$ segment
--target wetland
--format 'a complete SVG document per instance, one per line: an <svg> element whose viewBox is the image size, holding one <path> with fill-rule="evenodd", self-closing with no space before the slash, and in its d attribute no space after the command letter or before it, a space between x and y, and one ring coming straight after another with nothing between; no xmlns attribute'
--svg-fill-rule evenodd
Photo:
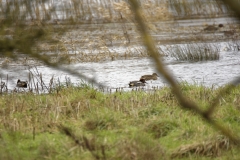
<svg viewBox="0 0 240 160"><path fill-rule="evenodd" d="M150 159L154 160L165 159L238 159L239 155L240 89L236 83L229 84L240 75L240 61L239 22L230 7L221 1L210 0L171 0L149 1L141 0L141 15L137 19L138 12L133 12L126 1L100 0L66 0L58 1L50 0L48 1L1 1L0 10L0 47L0 73L1 83L0 106L0 159L99 159L103 160L110 159L140 160ZM174 85L169 86L157 69L156 60L161 60L165 64L167 72L171 74L179 81ZM129 88L129 82L140 79L144 75L149 75L156 72L160 76L155 80L148 80L145 86ZM146 23L146 27L154 41L149 45L144 45L147 40L141 36L145 33L141 28L140 22ZM157 51L149 49L151 45L155 45ZM155 51L158 58L154 57Z"/></svg>
<svg viewBox="0 0 240 160"><path fill-rule="evenodd" d="M162 56L164 62L171 73L176 76L179 81L184 81L206 86L214 86L218 87L227 84L234 78L239 76L240 59L239 44L239 27L236 19L224 17L226 18L198 19L171 21L166 21L152 24L156 27L151 33L154 39L159 52ZM106 24L92 24L76 25L66 33L61 37L56 35L55 39L60 39L61 44L55 45L48 43L44 43L40 45L43 49L41 54L49 56L52 61L60 61L63 67L72 70L81 74L88 78L93 79L98 83L109 89L121 88L125 90L129 90L128 83L133 80L138 80L143 74L151 74L156 71L154 67L154 63L144 47L141 43L141 39L135 26L131 23L124 23L118 24L112 23ZM73 75L67 72L47 66L30 57L23 55L18 55L18 59L14 61L8 58L0 58L1 66L1 78L3 82L7 81L9 91L14 90L17 79L21 79L32 82L28 75L31 73L37 82L40 76L45 85L48 86L52 77L56 81L66 82L66 79L70 79L72 84L78 84L86 80ZM145 88L149 89L166 85L165 81L160 77L155 81L150 81ZM216 31L212 31L208 32L204 31L205 25L222 24L225 26ZM224 31L234 31L234 35L225 36ZM60 27L62 24L58 24L54 27ZM203 57L204 53L208 56Z"/></svg>

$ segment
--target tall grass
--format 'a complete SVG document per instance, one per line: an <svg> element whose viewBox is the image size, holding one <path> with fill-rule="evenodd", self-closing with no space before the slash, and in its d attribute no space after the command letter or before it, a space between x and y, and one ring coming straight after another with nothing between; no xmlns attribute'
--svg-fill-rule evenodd
<svg viewBox="0 0 240 160"><path fill-rule="evenodd" d="M63 87L57 92L52 92L52 94L44 94L37 96L29 93L21 94L9 94L4 96L0 96L0 117L1 123L0 127L1 131L0 158L23 159L89 159L149 159L159 159L159 157L163 157L167 159L179 157L193 158L235 158L240 156L238 150L237 146L226 137L203 122L201 117L195 115L196 114L180 108L176 98L171 92L169 87L164 87L153 92L147 93L143 91L121 92L117 92L110 94L104 94L95 90L90 87ZM225 123L235 131L239 131L239 96L240 92L239 87L233 90L233 93L221 99L221 106L213 115L215 121ZM180 88L188 98L197 102L203 110L210 101L217 95L221 88L216 89L182 83Z"/></svg>
<svg viewBox="0 0 240 160"><path fill-rule="evenodd" d="M180 45L168 46L165 48L161 49L161 52L165 54L166 55L173 57L177 60L180 61L202 61L215 60L219 60L220 48L219 46L211 44L184 44Z"/></svg>
<svg viewBox="0 0 240 160"><path fill-rule="evenodd" d="M225 5L222 1L216 0L207 1L197 0L190 1L188 0L170 0L169 3L169 5L173 14L173 16L177 19L183 19L196 18L213 17L211 18L222 16L233 15L233 13L229 7Z"/></svg>

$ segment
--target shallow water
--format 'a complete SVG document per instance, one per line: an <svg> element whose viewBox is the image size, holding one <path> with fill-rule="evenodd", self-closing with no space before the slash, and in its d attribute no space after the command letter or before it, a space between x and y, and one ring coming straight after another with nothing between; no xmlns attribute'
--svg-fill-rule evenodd
<svg viewBox="0 0 240 160"><path fill-rule="evenodd" d="M235 78L240 75L240 51L221 51L219 60L212 61L192 62L182 61L177 61L170 57L165 57L164 62L171 73L180 81L185 81L191 83L201 84L205 86L221 86L230 82ZM117 88L122 87L126 90L128 90L128 84L130 81L137 80L143 75L147 74L151 74L156 71L154 65L153 59L147 57L143 58L135 57L124 60L118 60L102 62L90 62L73 64L64 66L68 68L78 72L90 78L94 78L98 83L103 85L109 88ZM8 89L13 90L15 87L17 79L28 80L29 72L30 70L36 77L35 83L39 78L40 72L47 87L53 75L56 82L58 79L62 82L66 82L66 78L70 78L71 82L75 84L82 82L81 78L75 77L77 76L72 76L68 73L47 67L42 65L40 66L32 67L20 65L13 65L6 68L2 68L1 72L2 74L2 80L5 82L8 74ZM145 88L149 88L161 86L166 85L163 79L159 76L158 80L152 81L148 81ZM222 43L222 48L224 47L224 43Z"/></svg>
<svg viewBox="0 0 240 160"><path fill-rule="evenodd" d="M185 81L192 83L201 84L207 86L221 86L230 82L236 77L240 75L240 51L234 51L233 45L238 45L237 41L232 41L231 37L224 37L223 32L219 31L214 33L203 33L202 30L204 28L203 23L212 24L222 23L226 26L223 30L227 30L231 29L228 23L236 20L229 18L217 18L215 19L183 20L175 22L164 22L154 23L158 31L157 33L152 33L153 38L157 41L160 47L167 47L161 42L166 41L168 46L178 43L183 45L192 43L209 42L208 44L216 45L220 52L220 59L213 61L192 62L184 61L178 61L169 56L164 57L164 62L169 70L180 81ZM108 88L117 88L121 87L128 91L128 83L134 80L138 80L142 75L156 73L154 63L151 58L142 55L137 51L132 51L144 48L138 45L138 38L133 39L136 43L126 45L122 45L123 41L116 40L112 42L114 45L107 46L107 48L110 52L103 50L103 60L105 57L105 61L101 60L97 62L76 62L78 63L63 66L81 73L87 77L95 79L98 84L101 84ZM17 79L29 81L29 72L32 72L34 76L35 82L40 82L40 74L46 86L48 86L51 78L54 76L55 81L65 82L70 79L72 83L77 84L83 82L81 77L73 76L66 72L48 67L43 65L35 65L35 60L27 64L29 65L23 65L14 61L7 66L9 67L4 67L3 63L4 60L0 58L0 62L2 65L0 75L3 81L8 82L7 86L9 90L13 90L15 88ZM84 56L88 58L91 54L95 56L99 54L99 48L93 50L89 47L91 40L84 41L85 37L98 41L95 36L98 36L113 34L114 32L118 35L123 33L120 25L116 24L108 24L104 25L104 31L96 24L90 24L88 25L96 28L94 30L87 26L73 30L61 39L66 41L72 38L81 42L80 44L76 43L76 52L69 49L67 53L73 56L80 51L84 53ZM145 88L149 88L166 85L163 79L160 76L159 79L155 81L148 81ZM132 30L128 30L129 35L133 37L139 37L131 24L125 25ZM125 57L125 53L131 52L131 56ZM119 57L111 58L112 54ZM188 42L184 40L190 38ZM201 38L200 42L196 38ZM228 47L229 51L224 50ZM47 54L52 54L54 53L48 52ZM179 37L182 42L178 41ZM162 28L163 25L168 26ZM177 36L177 39L172 38Z"/></svg>
<svg viewBox="0 0 240 160"><path fill-rule="evenodd" d="M220 60L213 61L195 62L191 63L187 62L178 62L170 58L164 60L170 72L177 77L178 80L182 81L186 81L192 83L202 84L206 86L216 85L220 86L228 83L236 77L240 75L240 52L220 52ZM128 87L128 82L134 80L138 80L143 75L147 74L151 74L156 71L154 66L154 62L149 58L135 58L127 60L121 60L102 63L87 63L72 65L78 69L85 67L89 69L82 69L82 73L90 77L94 77L95 76L98 82L112 88L121 87ZM166 84L161 77L157 80L148 82L147 87L157 86L161 86ZM94 68L97 70L90 70Z"/></svg>

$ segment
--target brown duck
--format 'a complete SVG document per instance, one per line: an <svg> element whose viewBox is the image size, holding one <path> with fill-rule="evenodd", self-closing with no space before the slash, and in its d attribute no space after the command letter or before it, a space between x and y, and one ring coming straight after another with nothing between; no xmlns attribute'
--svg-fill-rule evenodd
<svg viewBox="0 0 240 160"><path fill-rule="evenodd" d="M145 75L141 76L140 80L141 79L150 80L157 80L157 77L160 77L156 74L158 73L154 73L151 75Z"/></svg>
<svg viewBox="0 0 240 160"><path fill-rule="evenodd" d="M234 36L235 32L234 30L229 30L231 31L223 31L224 35L224 36L229 37Z"/></svg>
<svg viewBox="0 0 240 160"><path fill-rule="evenodd" d="M206 31L216 31L220 28L224 27L223 24L219 24L217 28L215 25L210 25L204 28L203 30Z"/></svg>

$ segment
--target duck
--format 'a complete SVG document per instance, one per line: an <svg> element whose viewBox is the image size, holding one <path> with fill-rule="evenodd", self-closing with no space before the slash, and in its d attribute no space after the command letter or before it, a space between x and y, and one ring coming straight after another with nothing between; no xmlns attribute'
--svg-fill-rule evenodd
<svg viewBox="0 0 240 160"><path fill-rule="evenodd" d="M215 25L210 25L203 29L205 31L216 31L220 28L224 27L223 24L219 24L217 28Z"/></svg>
<svg viewBox="0 0 240 160"><path fill-rule="evenodd" d="M136 87L141 86L145 86L146 81L144 80L146 79L141 79L138 81L132 81L129 83L129 87Z"/></svg>
<svg viewBox="0 0 240 160"><path fill-rule="evenodd" d="M224 36L229 37L234 36L235 32L234 30L229 30L231 31L223 31L224 35Z"/></svg>
<svg viewBox="0 0 240 160"><path fill-rule="evenodd" d="M152 75L145 75L141 76L140 81L141 79L150 80L157 80L157 77L159 77L157 73L153 73Z"/></svg>
<svg viewBox="0 0 240 160"><path fill-rule="evenodd" d="M17 85L16 86L20 88L27 88L27 82L26 81L22 81L19 79L18 78Z"/></svg>
<svg viewBox="0 0 240 160"><path fill-rule="evenodd" d="M5 82L1 82L1 86L0 84L1 88L2 90L5 86Z"/></svg>

